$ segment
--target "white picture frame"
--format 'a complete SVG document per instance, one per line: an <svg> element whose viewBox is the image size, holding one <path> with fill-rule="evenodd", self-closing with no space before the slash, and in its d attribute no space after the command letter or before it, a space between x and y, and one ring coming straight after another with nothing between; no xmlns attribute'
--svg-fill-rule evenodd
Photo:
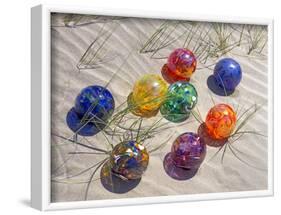
<svg viewBox="0 0 281 215"><path fill-rule="evenodd" d="M166 203L173 202L192 201L222 199L271 196L273 195L273 151L274 147L273 132L273 104L274 100L273 95L273 20L269 19L260 19L233 17L219 17L183 14L179 13L166 13L154 11L126 10L103 8L86 8L75 6L39 5L31 9L31 21L32 27L31 36L32 48L31 46L32 56L31 68L32 72L32 136L32 152L31 167L32 171L31 180L31 206L39 210L49 210L72 209L83 208L145 204ZM51 203L50 198L50 157L50 118L50 98L51 94L50 75L50 57L51 53L50 38L50 16L51 12L88 14L118 16L154 18L179 19L194 21L205 21L231 23L246 24L259 24L268 26L268 71L269 75L268 82L268 128L269 132L268 141L268 190L221 193L199 194L172 196L150 197L125 199L101 200L57 203Z"/></svg>

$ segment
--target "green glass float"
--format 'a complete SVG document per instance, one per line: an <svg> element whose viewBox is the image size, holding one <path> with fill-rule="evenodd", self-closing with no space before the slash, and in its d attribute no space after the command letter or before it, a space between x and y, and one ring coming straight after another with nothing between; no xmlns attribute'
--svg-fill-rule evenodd
<svg viewBox="0 0 281 215"><path fill-rule="evenodd" d="M168 90L167 96L160 108L160 111L163 117L169 121L176 123L179 123L185 121L189 116L191 111L195 106L197 102L198 96L197 92L194 86L188 82L184 81L178 81L171 85L170 86Z"/></svg>

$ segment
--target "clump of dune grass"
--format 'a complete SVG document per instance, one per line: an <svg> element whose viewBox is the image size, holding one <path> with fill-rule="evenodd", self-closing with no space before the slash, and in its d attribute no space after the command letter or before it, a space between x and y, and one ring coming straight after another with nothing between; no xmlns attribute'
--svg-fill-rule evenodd
<svg viewBox="0 0 281 215"><path fill-rule="evenodd" d="M246 154L239 149L233 144L240 141L244 136L249 135L259 136L265 138L267 138L267 136L261 132L259 131L249 129L245 129L245 128L250 121L254 118L256 114L262 107L262 105L260 105L254 104L249 107L245 109L239 105L237 107L235 111L237 115L237 120L235 129L229 137L224 140L226 141L220 141L220 146L216 153L212 156L210 160L214 159L220 152L221 154L221 163L223 164L224 159L226 151L228 150L240 161L245 164L251 167L256 169L263 170L263 169L252 164L244 160L241 156ZM201 124L204 124L204 120L201 115L198 109L197 110L193 110L192 113L197 122Z"/></svg>
<svg viewBox="0 0 281 215"><path fill-rule="evenodd" d="M107 24L103 24L99 31L97 36L94 40L88 47L80 59L77 65L78 70L81 71L81 70L94 69L98 68L103 64L111 61L118 55L114 55L110 49L106 46L110 38L118 27L119 27L119 23L114 23L112 27L112 24L110 30L106 30Z"/></svg>
<svg viewBox="0 0 281 215"><path fill-rule="evenodd" d="M265 26L251 25L247 25L246 27L246 31L245 40L247 41L248 51L247 49L247 54L250 55L254 52L260 54L261 54L265 47L267 43L267 27Z"/></svg>
<svg viewBox="0 0 281 215"><path fill-rule="evenodd" d="M247 124L255 115L262 106L262 105L253 104L248 108L241 112L238 116L236 128L230 136L227 143L218 150L218 151L223 150L222 156L221 158L221 162L223 162L224 155L227 149L229 149L232 154L240 161L247 165L257 169L262 169L258 167L245 161L244 159L240 157L241 154L245 154L245 153L236 148L233 144L242 138L243 136L248 135L260 136L266 138L267 136L261 132L253 130L243 129Z"/></svg>
<svg viewBox="0 0 281 215"><path fill-rule="evenodd" d="M150 102L154 102L154 99L141 104L136 104L128 105L126 101L117 106L112 116L106 121L95 116L90 113L100 102L94 102L81 120L82 124L79 130L78 130L68 137L56 133L52 133L52 136L58 140L52 143L52 147L56 147L73 146L73 149L69 151L67 155L61 163L56 167L52 168L52 183L73 184L85 184L86 188L84 194L84 199L87 200L91 183L100 179L100 177L96 177L98 170L109 160L111 152L116 144L128 141L133 140L145 146L150 154L156 152L166 145L166 143L170 140L171 134L164 143L159 142L152 144L154 138L158 136L163 130L167 130L171 128L167 122L162 122L164 117L155 117L152 123L144 124L142 117L135 116L130 112L138 105L143 105ZM93 163L91 166L80 170L70 175L66 176L59 171L64 167L71 167L69 163L74 159L76 155L81 155L80 160L83 155L99 157L98 161ZM89 123L93 123L96 125L102 125L100 131L97 135L104 138L105 141L97 145L93 142L95 138L93 137L83 137L78 135L79 131ZM130 52L123 62L105 86L108 87L112 81L116 78L132 52ZM82 180L78 178L90 173L88 180Z"/></svg>
<svg viewBox="0 0 281 215"><path fill-rule="evenodd" d="M52 182L56 183L75 184L85 184L86 188L84 194L84 199L87 200L90 186L94 181L101 179L95 175L101 167L108 161L112 150L116 144L130 140L134 140L142 144L147 147L149 153L154 153L161 149L171 139L169 138L162 143L152 144L153 140L162 132L172 128L169 122L162 122L164 117L155 117L155 120L150 124L144 124L143 118L132 115L131 112L138 105L145 105L143 104L136 104L128 105L126 101L116 107L114 113L106 122L89 113L98 105L98 102L93 103L89 110L82 119L83 125L81 129L90 122L101 126L100 132L96 135L100 135L105 139L103 147L95 145L93 137L82 137L78 135L79 130L74 133L69 137L60 134L52 133L52 136L60 140L52 143L52 147L62 147L66 145L72 145L75 149L69 151L67 156L56 168L52 169ZM244 37L244 30L241 31L238 39L234 40L232 36L235 30L224 24L217 23L211 24L207 29L205 25L196 22L176 21L164 21L155 31L142 46L138 53L143 54L150 54L153 59L162 59L168 57L159 53L169 48L174 47L174 44L180 40L183 47L191 49L195 54L200 62L204 65L210 59L216 59L230 52L235 48L241 46ZM102 24L98 35L85 51L77 65L79 71L86 69L94 69L99 68L102 64L112 60L112 52L108 58L108 54L109 50L106 45L116 29L119 27L118 23L114 23L113 27L106 30L107 22ZM245 135L253 135L266 136L258 132L244 129L246 125L260 108L260 106L255 105L243 111L242 108L236 110L238 117L236 129L230 136L225 144L221 146L217 152L213 157L222 151L221 163L223 162L225 154L228 148L237 159L252 166L239 157L239 150L232 145ZM98 162L94 162L90 167L81 170L66 177L62 177L58 170L67 165L77 155L86 155L101 156ZM69 26L81 26L83 17L69 15L64 22ZM197 106L191 113L200 124L204 122ZM106 88L121 70L127 59L126 58L112 78L105 86ZM260 49L254 48L261 44L256 42L251 45L249 54ZM88 180L80 181L79 176L90 173ZM258 35L252 34L251 41L260 41ZM179 32L179 28L185 30ZM94 19L96 17L89 17Z"/></svg>
<svg viewBox="0 0 281 215"><path fill-rule="evenodd" d="M215 48L211 53L210 53L212 57L216 57L217 58L228 53L229 52L239 44L235 41L236 42L230 42L232 41L232 37L233 31L230 30L230 28L228 24L220 23L214 23L213 26L214 33L214 37L209 37L209 39Z"/></svg>
<svg viewBox="0 0 281 215"><path fill-rule="evenodd" d="M151 144L152 139L164 129L169 129L166 127L166 123L161 123L162 118L156 120L150 125L142 126L143 120L141 117L132 117L131 114L126 113L126 109L122 111L117 113L116 112L111 120L107 123L107 127L105 130L101 130L100 134L104 136L106 140L108 145L110 146L108 150L102 149L97 147L90 144L91 140L91 137L81 137L81 140L87 140L82 143L77 137L77 133L72 136L77 138L68 138L55 134L51 134L57 137L69 143L67 144L73 144L78 146L75 151L70 151L68 156L60 166L54 170L57 171L76 155L94 155L92 156L102 155L100 161L94 163L89 167L81 170L73 174L66 177L61 177L60 175L56 175L54 171L53 173L52 182L56 183L75 184L86 184L86 187L84 195L84 199L87 200L88 196L89 189L92 182L101 179L99 178L94 178L96 174L103 164L109 160L111 152L115 145L119 143L133 140L147 147L148 151L150 154L159 150L166 145L170 138L163 142L159 144ZM77 177L88 173L92 171L88 180L80 181ZM129 124L128 126L124 126L124 124ZM116 139L114 142L114 136ZM88 149L85 151L82 149Z"/></svg>
<svg viewBox="0 0 281 215"><path fill-rule="evenodd" d="M152 59L162 59L168 57L158 53L160 52L166 48L169 47L179 40L180 38L184 37L185 34L189 29L185 26L190 24L195 26L195 22L193 23L194 22L168 20L163 22L147 40L142 44L141 43L141 47L139 51L141 54L145 54L149 53ZM179 31L179 27L183 31L181 32Z"/></svg>
<svg viewBox="0 0 281 215"><path fill-rule="evenodd" d="M242 45L243 29L239 34L238 38L234 37L233 34L238 32L232 28L230 24L218 23L207 23L180 21L164 21L147 40L141 47L139 52L142 54L150 53L152 59L164 59L168 57L167 50L169 54L173 49L181 47L186 48L192 51L196 56L198 61L203 65L208 68L214 64L206 65L209 59L215 60L222 56L227 54L236 48ZM164 55L161 53L165 53Z"/></svg>
<svg viewBox="0 0 281 215"><path fill-rule="evenodd" d="M247 105L241 105L239 100L237 105L232 104L228 96L224 86L223 85L224 89L226 98L225 104L229 104L233 107L237 117L236 125L234 130L226 139L222 140L216 140L209 137L210 141L217 142L217 144L210 144L208 145L219 146L219 148L216 153L212 156L210 160L214 159L221 152L221 163L223 163L225 155L228 149L229 149L232 154L240 161L245 164L251 167L262 170L264 170L244 160L240 155L245 155L245 153L240 150L236 147L234 143L238 143L244 136L249 135L257 136L267 138L266 134L264 134L260 131L255 131L257 130L247 128L248 123L255 117L258 112L263 106L263 104L257 104L255 103L246 108L244 107ZM201 125L205 125L205 121L203 117L197 105L191 112L195 120ZM208 90L213 107L217 104L211 93Z"/></svg>
<svg viewBox="0 0 281 215"><path fill-rule="evenodd" d="M52 27L61 27L76 28L86 26L93 24L99 24L112 22L124 19L124 17L109 16L91 15L71 14L63 14L63 15L60 20L61 24L57 25L52 25ZM52 15L57 15L56 13L52 13ZM60 15L62 14L57 14Z"/></svg>
<svg viewBox="0 0 281 215"><path fill-rule="evenodd" d="M176 21L168 21L163 22L147 40L141 47L139 52L142 54L150 54L151 58L156 59L166 59L171 51L180 47L186 48L192 51L195 55L200 66L196 70L209 68L210 70L214 65L217 59L230 53L237 49L241 55L241 50L246 48L248 56L252 56L254 53L261 55L267 43L267 30L265 26L245 25L239 25L220 23L204 23L198 22Z"/></svg>
<svg viewBox="0 0 281 215"><path fill-rule="evenodd" d="M116 144L133 140L143 145L147 148L149 154L155 153L165 146L170 141L172 134L164 141L156 144L151 144L158 135L165 130L171 129L172 127L169 122L162 122L164 117L155 117L152 123L143 125L143 118L132 115L131 111L136 107L133 105L129 107L125 101L117 107L115 112L107 122L94 116L83 120L85 124L79 129L82 129L87 123L92 122L96 124L100 124L102 123L106 126L100 131L99 135L103 135L106 141L105 144L107 149L100 148L91 143L92 137L80 137L78 134L79 130L74 133L71 137L67 138L57 134L51 134L54 136L75 146L75 151L70 151L67 158L52 172L52 182L56 183L75 184L86 184L84 199L87 200L90 186L92 182L101 179L99 178L94 178L99 169L109 160L111 152ZM55 172L66 165L77 154L82 155L94 155L92 156L102 155L100 161L94 163L90 167L86 168L66 177L62 177ZM85 181L78 180L77 177L88 173L92 171L90 175L89 180ZM60 142L53 145L53 147L61 146ZM94 107L99 104L95 103L89 109L95 108ZM147 103L155 101L151 100ZM82 150L87 148L87 151ZM146 104L144 103L140 105Z"/></svg>

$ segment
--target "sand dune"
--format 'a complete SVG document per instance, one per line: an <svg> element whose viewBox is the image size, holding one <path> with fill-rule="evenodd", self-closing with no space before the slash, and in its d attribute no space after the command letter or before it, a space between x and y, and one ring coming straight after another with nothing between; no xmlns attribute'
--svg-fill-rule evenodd
<svg viewBox="0 0 281 215"><path fill-rule="evenodd" d="M163 20L156 20L127 18L110 22L102 22L70 28L64 26L62 13L52 16L52 23L53 27L51 32L52 42L52 132L69 138L73 134L64 121L68 111L73 105L76 96L82 88L91 85L106 85L122 64L124 64L120 72L114 76L108 87L113 94L117 106L126 101L135 81L145 73L152 73L161 74L161 68L167 59L151 59L151 53L143 54L138 53L142 45L155 31L163 22ZM103 187L99 179L98 172L90 188L88 199L107 199L137 197L189 194L202 193L225 192L267 189L267 138L253 135L246 135L233 145L242 152L241 156L245 161L258 168L252 167L238 160L230 151L226 151L223 165L220 161L221 154L211 160L210 159L218 149L208 146L206 159L195 176L188 180L178 181L168 176L163 167L163 159L168 152L174 139L180 134L187 131L196 132L199 125L191 116L189 124L172 124L174 128L163 132L158 137L151 140L149 145L156 146L172 135L171 139L165 147L151 155L149 166L137 187L124 194L118 194L110 192ZM203 118L212 106L211 94L216 103L226 102L231 104L235 107L240 106L246 108L255 103L264 104L262 108L247 125L247 129L253 130L267 134L267 58L266 47L261 56L249 57L243 55L245 47L241 47L226 55L234 58L241 64L243 71L243 80L234 94L228 97L217 96L208 89L207 80L212 73L212 69L201 69L196 71L191 81L195 86L199 95L199 100L197 106ZM77 146L53 136L52 141L52 167L53 177L61 179L74 174L86 168L103 159L104 155L69 155L68 153L77 150ZM88 181L91 171L80 176L65 180L66 183L52 182L52 202L83 200L86 184L76 184L79 182ZM105 28L105 32L110 32L117 27L106 43L101 53L106 61L92 69L78 69L77 64L88 47L98 36L101 28ZM167 56L174 48L181 47L184 41L184 37L179 37L175 42L158 53L161 56ZM104 135L99 134L94 137L88 139L97 146L102 148L106 147ZM181 27L172 34L176 37L182 34L185 28ZM156 118L147 121L148 124L160 117L160 113ZM208 64L215 63L211 59ZM205 27L211 27L208 22ZM199 64L199 69L205 66ZM58 168L65 161L65 165ZM242 28L238 24L236 28Z"/></svg>

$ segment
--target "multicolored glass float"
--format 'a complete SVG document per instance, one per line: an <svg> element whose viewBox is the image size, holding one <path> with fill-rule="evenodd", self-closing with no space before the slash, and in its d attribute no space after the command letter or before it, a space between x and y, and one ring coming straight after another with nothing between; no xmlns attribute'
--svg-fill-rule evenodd
<svg viewBox="0 0 281 215"><path fill-rule="evenodd" d="M132 93L128 96L127 102L130 109L132 113L138 116L150 118L149 117L155 116L158 113L160 106L165 98L167 92L168 86L166 83L159 75L155 74L147 74L143 76L135 83Z"/></svg>
<svg viewBox="0 0 281 215"><path fill-rule="evenodd" d="M196 70L197 62L196 58L192 52L192 51L182 48L180 48L173 51L168 58L167 64L164 65L161 72L164 79L169 83L173 83L179 81L189 81L192 75L195 71Z"/></svg>
<svg viewBox="0 0 281 215"><path fill-rule="evenodd" d="M149 155L145 147L139 143L135 141L131 140L133 141L122 142L116 145L112 151L110 157L110 164L113 172L116 174L120 175L121 178L130 179L140 179L147 168L149 161Z"/></svg>
<svg viewBox="0 0 281 215"><path fill-rule="evenodd" d="M237 87L240 82L242 78L242 70L238 62L231 58L223 58L225 59L221 59L216 65L214 69L214 73L213 74L215 78L217 85L221 88L226 90L227 91L233 91Z"/></svg>
<svg viewBox="0 0 281 215"><path fill-rule="evenodd" d="M206 153L206 146L204 142L196 133L190 132L186 132L177 137L172 146L171 152L171 156L174 162L175 166L180 167L186 169L198 169L203 161L205 157Z"/></svg>
<svg viewBox="0 0 281 215"><path fill-rule="evenodd" d="M68 113L66 117L66 121L68 126L73 132L78 134L82 136L92 136L96 134L102 130L105 126L105 124L103 123L96 122L94 123L90 121L88 120L90 119L84 119L78 115L74 108L71 108Z"/></svg>
<svg viewBox="0 0 281 215"><path fill-rule="evenodd" d="M235 127L236 123L237 120L235 111L232 108L232 107L226 104L218 104L211 108L208 113L205 121L206 127L207 132L211 138L216 139L225 139L229 137L233 131Z"/></svg>
<svg viewBox="0 0 281 215"><path fill-rule="evenodd" d="M194 86L192 84L185 81L178 81L180 82L176 82L169 87L167 95L165 100L161 106L160 111L163 117L167 119L169 121L174 122L176 123L185 121L189 116L190 115L190 111L194 108L196 104L198 99L198 95L196 90Z"/></svg>

